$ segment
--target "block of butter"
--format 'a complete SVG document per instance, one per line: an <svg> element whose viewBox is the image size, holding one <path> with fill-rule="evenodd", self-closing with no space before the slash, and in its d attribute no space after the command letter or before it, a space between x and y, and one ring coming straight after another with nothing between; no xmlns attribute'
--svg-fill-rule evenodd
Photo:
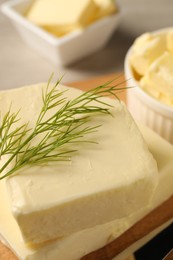
<svg viewBox="0 0 173 260"><path fill-rule="evenodd" d="M138 38L136 40L134 43L130 60L131 65L135 71L135 72L141 76L143 76L147 71L152 62L162 54L166 49L166 34L162 33L158 35L152 35L148 33L144 34Z"/></svg>
<svg viewBox="0 0 173 260"><path fill-rule="evenodd" d="M159 100L169 105L173 105L173 54L172 54L168 52L164 52L161 56L154 61L149 68L145 76L141 79L140 84L141 82L141 87L153 96Z"/></svg>
<svg viewBox="0 0 173 260"><path fill-rule="evenodd" d="M93 19L93 17L97 11L97 7L93 0L75 0L71 1L67 0L37 0L33 2L27 14L27 18L32 22L39 26L40 26L58 35L62 35L67 33L77 28L83 27L89 24ZM56 29L54 32L54 28Z"/></svg>
<svg viewBox="0 0 173 260"><path fill-rule="evenodd" d="M95 4L98 6L98 10L96 14L96 17L97 19L105 16L110 15L116 12L117 12L118 9L117 8L115 1L105 0L94 0Z"/></svg>
<svg viewBox="0 0 173 260"><path fill-rule="evenodd" d="M28 19L37 24L42 26L46 25L50 25L65 26L74 25L85 26L89 22L97 9L97 7L93 1L94 0L82 0L84 1L76 0L71 1L67 0L36 0L31 6L31 7L27 15Z"/></svg>
<svg viewBox="0 0 173 260"><path fill-rule="evenodd" d="M150 204L131 215L125 218L117 220L85 230L76 233L64 238L42 244L31 248L26 245L22 239L20 230L16 222L11 213L6 186L4 180L0 182L0 201L1 205L0 224L0 230L1 240L12 249L15 254L21 259L26 260L55 260L74 260L79 259L85 255L104 246L108 243L115 239L128 229L135 223L150 211L170 197L173 192L173 174L172 176L173 164L172 160L173 154L173 147L163 139L149 129L141 125L140 124L140 129L147 143L149 148L157 162L159 173L159 183ZM127 253L129 254L133 252L132 251ZM120 259L125 259L121 257Z"/></svg>
<svg viewBox="0 0 173 260"><path fill-rule="evenodd" d="M95 21L105 16L111 15L117 11L117 7L114 1L106 0L82 0L84 1L76 0L71 1L67 0L35 0L31 6L26 16L30 21L46 30L47 31L57 36L62 36L69 33L73 31L82 29L90 24Z"/></svg>
<svg viewBox="0 0 173 260"><path fill-rule="evenodd" d="M157 99L161 99L161 94L157 87L157 85L156 85L149 79L147 75L146 75L142 77L139 82L140 82L140 87L142 88L152 96L156 98Z"/></svg>
<svg viewBox="0 0 173 260"><path fill-rule="evenodd" d="M104 115L93 115L90 125L101 125L98 131L89 135L90 138L98 143L80 144L78 148L79 152L73 155L70 162L65 162L36 166L28 166L22 169L15 174L6 179L6 183L10 202L10 207L25 240L30 243L41 243L45 241L63 237L87 228L91 228L129 215L135 211L149 203L158 181L157 167L156 163L131 116L122 102L118 100L112 100L108 98L102 99L112 105L110 109L112 116ZM28 128L33 127L42 105L42 91L46 84L40 84L27 87L0 92L0 107L1 115L5 114L11 105L11 111L20 111L21 122L25 123L29 121ZM69 100L83 93L82 91L66 87L62 85L57 86L58 91L64 91L64 96Z"/></svg>

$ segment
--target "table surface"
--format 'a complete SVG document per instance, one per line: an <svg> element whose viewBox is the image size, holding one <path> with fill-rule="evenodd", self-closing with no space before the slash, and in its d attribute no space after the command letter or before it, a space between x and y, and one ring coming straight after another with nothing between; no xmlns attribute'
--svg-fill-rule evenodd
<svg viewBox="0 0 173 260"><path fill-rule="evenodd" d="M54 65L24 44L7 17L0 13L0 90L24 85L28 85L33 83L47 81L51 73L54 72L59 75L65 75L64 79L64 83L69 82L82 80L104 74L121 71L123 70L124 57L129 47L137 36L144 32L154 30L163 27L167 27L172 25L173 1L167 1L165 5L165 0L121 0L117 1L119 6L121 17L121 21L118 28L105 48L86 58L68 67L63 67ZM0 0L0 4L1 4L7 0Z"/></svg>

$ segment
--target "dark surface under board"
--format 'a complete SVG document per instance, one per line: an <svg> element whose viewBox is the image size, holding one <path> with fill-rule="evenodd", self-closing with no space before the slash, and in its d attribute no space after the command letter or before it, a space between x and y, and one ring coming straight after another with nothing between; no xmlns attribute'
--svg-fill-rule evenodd
<svg viewBox="0 0 173 260"><path fill-rule="evenodd" d="M162 260L173 247L173 223L163 231L153 239L144 246L139 250L135 253L136 260ZM173 259L173 258L171 255L172 259ZM171 260L171 258L168 259Z"/></svg>

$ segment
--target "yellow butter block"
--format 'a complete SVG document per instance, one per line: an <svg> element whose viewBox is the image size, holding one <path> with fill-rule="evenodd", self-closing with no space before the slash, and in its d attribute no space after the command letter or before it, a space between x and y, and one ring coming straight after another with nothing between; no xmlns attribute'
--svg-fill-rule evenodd
<svg viewBox="0 0 173 260"><path fill-rule="evenodd" d="M95 13L97 9L97 7L93 0L75 0L71 1L67 0L36 0L31 7L27 15L27 18L32 22L40 26L56 26L54 25L65 27L63 26L77 25L84 26L88 24L91 20Z"/></svg>
<svg viewBox="0 0 173 260"><path fill-rule="evenodd" d="M74 31L81 30L82 30L85 28L83 27L73 25L69 26L59 26L53 25L51 26L42 26L43 29L52 34L56 36L61 37Z"/></svg>
<svg viewBox="0 0 173 260"><path fill-rule="evenodd" d="M71 161L54 164L27 166L6 180L12 213L17 221L25 241L32 243L41 243L45 241L67 236L73 233L118 219L129 215L140 208L148 204L157 184L158 178L156 163L152 156L137 127L123 103L118 100L104 98L103 101L111 105L110 112L113 116L101 115L97 114L91 118L90 126L101 125L98 131L88 135L89 140L93 140L99 144L92 143L84 145L79 143L77 147L78 152L72 156ZM47 84L40 84L13 90L0 92L0 107L1 115L5 115L12 102L12 111L20 111L21 123L25 123L29 121L28 127L33 128L43 103L42 98L42 92L45 88ZM67 100L71 100L83 93L82 91L61 85L58 85L57 90L64 92L64 96Z"/></svg>
<svg viewBox="0 0 173 260"><path fill-rule="evenodd" d="M99 18L103 17L104 16L110 15L116 12L118 9L116 4L115 1L107 0L94 0L95 3L98 7L98 11L96 17Z"/></svg>
<svg viewBox="0 0 173 260"><path fill-rule="evenodd" d="M148 77L149 76L145 76L141 78L140 83L141 88L143 89L147 92L152 96L157 99L161 98L160 97L160 92L157 87L158 86L154 84Z"/></svg>
<svg viewBox="0 0 173 260"><path fill-rule="evenodd" d="M150 150L157 161L159 173L159 183L153 196L151 204L132 214L122 219L117 219L111 222L78 232L64 238L58 240L50 241L46 244L40 245L40 247L30 248L23 241L20 230L10 211L9 200L4 180L0 182L0 201L1 205L0 224L0 236L4 243L13 250L20 259L27 260L67 260L74 260L79 259L85 255L106 245L118 237L149 212L170 197L173 192L173 174L172 176L173 164L172 160L173 154L173 147L154 132L141 125L139 125L142 134L148 145ZM140 243L138 248L141 246Z"/></svg>
<svg viewBox="0 0 173 260"><path fill-rule="evenodd" d="M153 97L160 101L161 102L172 106L173 104L173 98L170 97L167 93L162 91L158 86L158 84L156 84L149 79L147 74L146 76L142 77L140 81L140 85L142 89L143 89L149 94Z"/></svg>

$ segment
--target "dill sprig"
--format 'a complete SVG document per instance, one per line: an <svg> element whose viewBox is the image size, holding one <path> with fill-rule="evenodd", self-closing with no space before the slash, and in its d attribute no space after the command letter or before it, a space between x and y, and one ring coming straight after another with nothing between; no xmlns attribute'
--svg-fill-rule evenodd
<svg viewBox="0 0 173 260"><path fill-rule="evenodd" d="M43 164L43 163L69 160L71 154L77 151L76 149L72 149L74 143L83 142L94 142L83 139L86 135L95 131L100 127L100 125L90 126L89 122L92 114L100 113L105 114L110 114L109 109L111 106L103 101L102 97L112 95L117 98L116 92L120 92L123 88L119 86L121 83L116 85L110 86L113 81L108 82L102 85L83 93L72 100L67 100L63 93L66 91L60 91L58 87L60 80L54 85L51 85L52 75L46 87L42 92L42 97L43 105L36 121L34 128L30 129L28 127L28 123L20 125L19 111L12 113L10 108L3 118L0 128L0 160L4 155L8 155L8 159L2 166L0 169L0 180L11 175L20 169L27 165ZM52 111L51 116L47 116L48 111Z"/></svg>

